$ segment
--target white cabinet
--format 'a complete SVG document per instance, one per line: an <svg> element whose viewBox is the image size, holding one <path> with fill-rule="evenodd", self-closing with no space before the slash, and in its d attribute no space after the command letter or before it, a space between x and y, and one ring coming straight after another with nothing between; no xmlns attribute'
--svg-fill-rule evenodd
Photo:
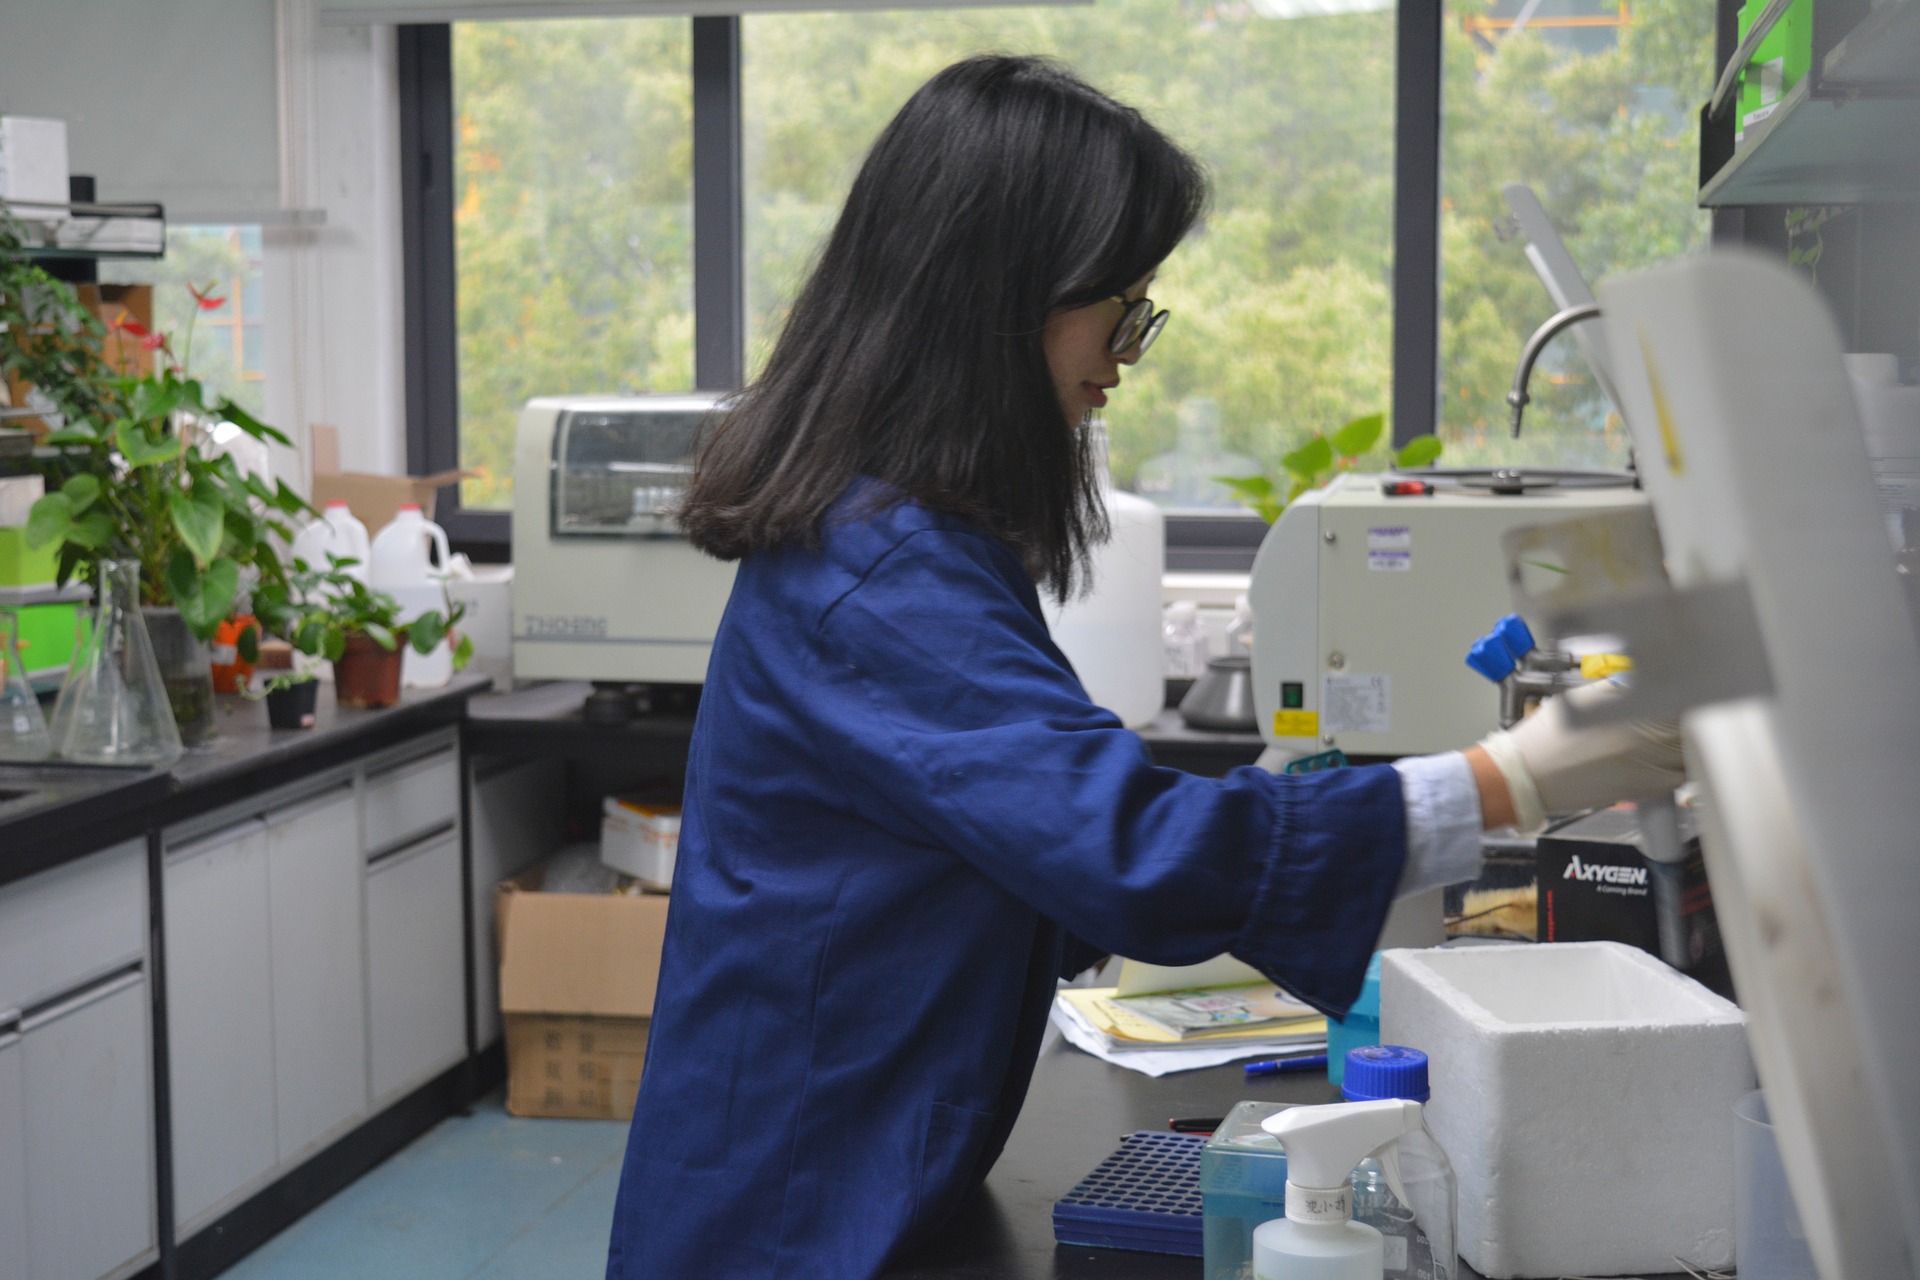
<svg viewBox="0 0 1920 1280"><path fill-rule="evenodd" d="M144 973L136 968L22 1020L21 1052L26 1112L28 1251L31 1280L90 1280L127 1273L151 1256L155 1240L149 996Z"/></svg>
<svg viewBox="0 0 1920 1280"><path fill-rule="evenodd" d="M27 1280L25 1119L26 1109L21 1060L23 1055L17 1020L12 1019L0 1025L0 1280Z"/></svg>
<svg viewBox="0 0 1920 1280"><path fill-rule="evenodd" d="M163 872L167 1002L175 1216L183 1238L189 1227L228 1205L263 1180L278 1163L267 825L254 819L169 851Z"/></svg>
<svg viewBox="0 0 1920 1280"><path fill-rule="evenodd" d="M457 830L430 837L371 862L366 869L371 1076L375 1106L383 1105L459 1061L466 1051L463 916L460 845Z"/></svg>
<svg viewBox="0 0 1920 1280"><path fill-rule="evenodd" d="M277 1123L276 1157L282 1166L305 1156L361 1119L368 1112L361 865L357 841L358 815L352 788L344 782L316 799L268 814L265 836L268 870L273 1076Z"/></svg>
<svg viewBox="0 0 1920 1280"><path fill-rule="evenodd" d="M90 1280L131 1274L156 1256L150 992L145 977L147 910L145 841L132 841L0 888L0 1280Z"/></svg>

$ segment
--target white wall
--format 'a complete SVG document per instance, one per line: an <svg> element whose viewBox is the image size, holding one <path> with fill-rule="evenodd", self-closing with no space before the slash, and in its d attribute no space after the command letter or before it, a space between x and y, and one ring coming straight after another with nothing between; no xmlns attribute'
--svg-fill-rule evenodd
<svg viewBox="0 0 1920 1280"><path fill-rule="evenodd" d="M268 313L267 419L289 431L300 448L276 459L276 473L306 489L310 423L325 423L339 428L343 469L404 474L405 440L396 40L391 25L319 26L311 0L279 0L281 168L281 207L325 216L320 226L296 220L263 228Z"/></svg>

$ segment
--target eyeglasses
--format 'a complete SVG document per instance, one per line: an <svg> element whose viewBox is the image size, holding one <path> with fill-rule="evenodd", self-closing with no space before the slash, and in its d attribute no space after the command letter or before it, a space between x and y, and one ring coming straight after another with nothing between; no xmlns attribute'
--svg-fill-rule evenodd
<svg viewBox="0 0 1920 1280"><path fill-rule="evenodd" d="M1165 310L1155 311L1152 299L1144 297L1130 303L1123 297L1116 295L1111 300L1122 302L1126 308L1109 338L1109 352L1118 358L1137 346L1137 355L1144 355L1166 324L1170 313Z"/></svg>

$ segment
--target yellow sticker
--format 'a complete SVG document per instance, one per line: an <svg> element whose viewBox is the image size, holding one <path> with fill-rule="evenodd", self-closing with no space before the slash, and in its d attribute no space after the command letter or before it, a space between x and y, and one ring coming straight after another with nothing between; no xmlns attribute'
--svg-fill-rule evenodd
<svg viewBox="0 0 1920 1280"><path fill-rule="evenodd" d="M1274 713L1273 733L1276 738L1310 738L1318 736L1318 712L1311 710L1278 710Z"/></svg>

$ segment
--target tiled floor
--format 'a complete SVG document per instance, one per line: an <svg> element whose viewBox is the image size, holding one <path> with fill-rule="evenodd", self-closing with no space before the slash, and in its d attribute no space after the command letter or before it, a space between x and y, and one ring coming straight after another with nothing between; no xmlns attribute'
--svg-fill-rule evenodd
<svg viewBox="0 0 1920 1280"><path fill-rule="evenodd" d="M226 1280L599 1280L604 1275L607 1243L627 1126L623 1123L513 1118L495 1096L478 1105L471 1117L450 1118L223 1274Z"/></svg>

